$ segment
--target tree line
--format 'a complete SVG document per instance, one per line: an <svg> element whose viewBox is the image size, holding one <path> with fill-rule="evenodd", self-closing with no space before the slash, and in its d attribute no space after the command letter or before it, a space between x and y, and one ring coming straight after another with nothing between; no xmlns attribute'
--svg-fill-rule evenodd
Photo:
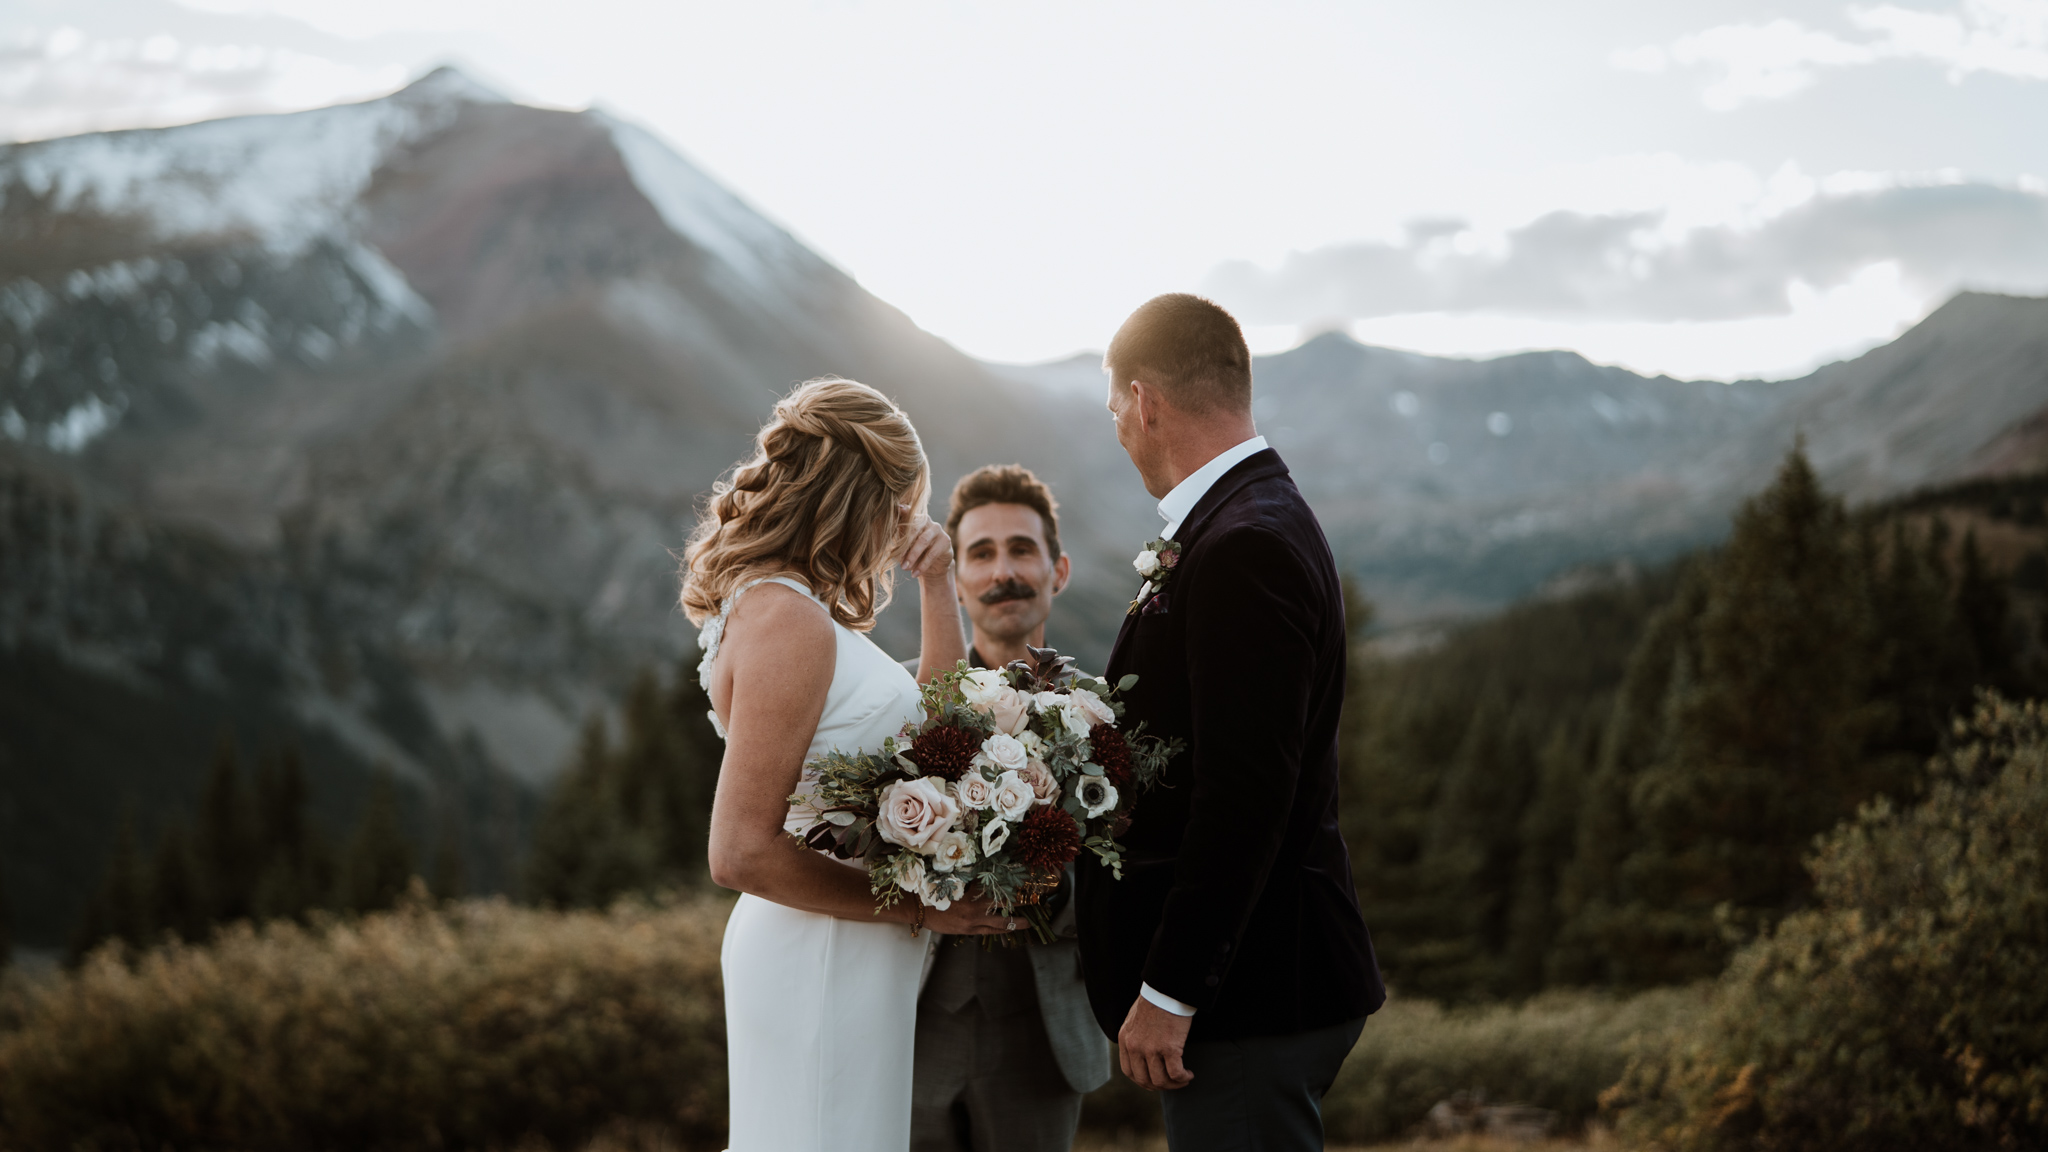
<svg viewBox="0 0 2048 1152"><path fill-rule="evenodd" d="M193 821L170 820L145 851L132 809L121 818L104 876L81 917L68 952L73 962L112 939L139 951L172 939L201 942L219 926L243 920L302 919L314 911L364 912L393 907L419 871L417 854L403 827L396 784L388 772L378 773L356 826L337 845L310 817L310 793L303 761L291 747L256 762L252 778L245 778L233 740L224 735L213 758ZM463 884L459 848L446 837L435 855L431 888L441 897L461 895Z"/></svg>
<svg viewBox="0 0 2048 1152"><path fill-rule="evenodd" d="M1451 1000L1520 996L1555 985L1647 986L1716 974L1736 945L1811 899L1803 860L1817 837L1880 793L1903 798L1980 687L2022 698L2041 695L2048 564L2039 541L2046 482L1979 482L1850 514L1795 450L1770 487L1742 506L1724 546L1565 597L1541 597L1455 630L1430 650L1390 659L1360 645L1344 719L1345 827L1361 898L1391 981L1407 992ZM334 846L306 820L304 771L289 752L258 765L247 795L229 748L216 761L192 828L169 826L146 854L127 824L73 951L113 936L138 946L172 933L191 940L225 921L388 906L418 869L388 778L379 784L355 831ZM603 907L622 895L703 884L710 807L722 750L692 668L640 672L613 719L593 714L541 811L513 896L550 907ZM2033 548L1994 563L1975 533L1985 523L2033 532ZM439 896L461 892L459 857L444 843L428 885ZM1353 628L1365 632L1371 605L1353 592Z"/></svg>
<svg viewBox="0 0 2048 1152"><path fill-rule="evenodd" d="M337 843L312 820L305 766L294 748L260 760L246 777L231 739L223 737L210 767L193 821L172 820L145 847L132 810L123 816L100 884L85 909L68 950L73 962L110 939L141 950L171 939L203 941L219 926L241 920L302 919L314 912L360 913L393 907L417 874L438 898L462 896L465 887L460 847L452 829L445 829L428 868L403 827L398 783L387 773L378 774L356 826ZM550 907L602 907L627 894L691 886L703 880L711 797L723 748L707 718L709 703L690 669L665 679L649 668L635 677L620 710L617 739L602 713L588 718L571 764L549 792L514 896ZM0 889L0 964L8 954L4 889Z"/></svg>
<svg viewBox="0 0 2048 1152"><path fill-rule="evenodd" d="M1739 509L1727 544L1648 575L1560 600L1538 600L1454 633L1435 650L1401 659L1360 659L1347 716L1345 821L1361 898L1391 981L1408 991L1453 1000L1525 995L1551 985L1648 986L1718 974L1732 949L1812 899L1805 859L1817 838L1881 793L1909 799L1922 763L1945 747L1952 720L1985 688L2014 697L2039 696L2044 680L2039 542L2005 572L1994 571L1973 524L1998 520L2039 525L2040 483L1992 484L1853 514L1823 489L1802 451L1794 449L1770 486Z"/></svg>

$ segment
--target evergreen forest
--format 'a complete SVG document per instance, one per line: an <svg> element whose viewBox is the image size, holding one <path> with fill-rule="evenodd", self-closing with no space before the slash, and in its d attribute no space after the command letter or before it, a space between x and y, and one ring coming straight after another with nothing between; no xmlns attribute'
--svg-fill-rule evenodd
<svg viewBox="0 0 2048 1152"><path fill-rule="evenodd" d="M2036 698L2048 679L2046 478L1981 481L1852 512L1823 488L1802 452L1794 450L1770 485L1739 509L1726 544L1644 573L1626 569L1406 644L1371 634L1370 592L1353 591L1354 656L1344 734L1345 826L1360 896L1389 980L1398 990L1452 1003L1522 997L1553 987L1642 988L1715 976L1736 947L1811 900L1805 860L1818 838L1880 794L1904 800L1981 691ZM243 771L225 740L215 755L194 821L168 823L145 845L128 819L71 948L74 959L109 937L139 948L170 935L198 941L221 923L392 907L416 872L437 898L463 894L463 864L448 827L433 845L408 834L400 783L381 778L352 828L327 832L309 817L304 766L289 748ZM693 669L642 671L614 717L592 714L516 868L521 900L552 908L602 908L623 895L702 886L710 804L721 750Z"/></svg>

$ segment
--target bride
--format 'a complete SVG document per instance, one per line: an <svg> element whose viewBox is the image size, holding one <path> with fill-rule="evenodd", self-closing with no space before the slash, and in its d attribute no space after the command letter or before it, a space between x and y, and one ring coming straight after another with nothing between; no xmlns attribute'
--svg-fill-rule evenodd
<svg viewBox="0 0 2048 1152"><path fill-rule="evenodd" d="M708 852L713 882L742 892L727 925L722 954L727 1019L731 1152L903 1152L909 1142L912 1054L917 995L931 930L953 935L1002 932L1005 922L961 901L941 912L907 901L879 910L864 869L803 848L789 833L808 822L789 800L813 785L800 771L806 761L831 750L871 751L921 714L916 680L864 635L890 597L893 566L899 562L918 579L923 624L919 681L955 665L966 654L957 615L950 538L922 512L929 494L928 464L909 418L880 392L851 380L828 378L806 382L781 401L758 436L756 452L718 486L687 547L682 604L692 621L702 625L700 674L727 745L714 800Z"/></svg>

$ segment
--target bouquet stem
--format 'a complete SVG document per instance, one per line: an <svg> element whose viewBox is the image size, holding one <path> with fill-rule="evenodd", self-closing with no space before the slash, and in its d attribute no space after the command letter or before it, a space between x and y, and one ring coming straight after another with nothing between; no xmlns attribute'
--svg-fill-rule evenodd
<svg viewBox="0 0 2048 1152"><path fill-rule="evenodd" d="M1034 903L1023 908L1025 917L1040 944L1052 944L1057 938L1051 927L1050 919L1045 908L1040 904Z"/></svg>

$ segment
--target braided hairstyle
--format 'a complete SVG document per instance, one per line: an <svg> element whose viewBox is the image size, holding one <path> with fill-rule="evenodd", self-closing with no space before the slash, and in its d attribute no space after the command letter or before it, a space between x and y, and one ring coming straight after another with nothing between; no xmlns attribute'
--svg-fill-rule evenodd
<svg viewBox="0 0 2048 1152"><path fill-rule="evenodd" d="M773 416L757 435L756 452L715 485L683 555L681 605L693 623L703 623L742 583L765 576L790 575L807 583L841 624L866 631L893 594L893 559L907 531L898 506L922 507L928 494L928 464L912 422L893 402L868 385L833 376L804 382L776 405Z"/></svg>

